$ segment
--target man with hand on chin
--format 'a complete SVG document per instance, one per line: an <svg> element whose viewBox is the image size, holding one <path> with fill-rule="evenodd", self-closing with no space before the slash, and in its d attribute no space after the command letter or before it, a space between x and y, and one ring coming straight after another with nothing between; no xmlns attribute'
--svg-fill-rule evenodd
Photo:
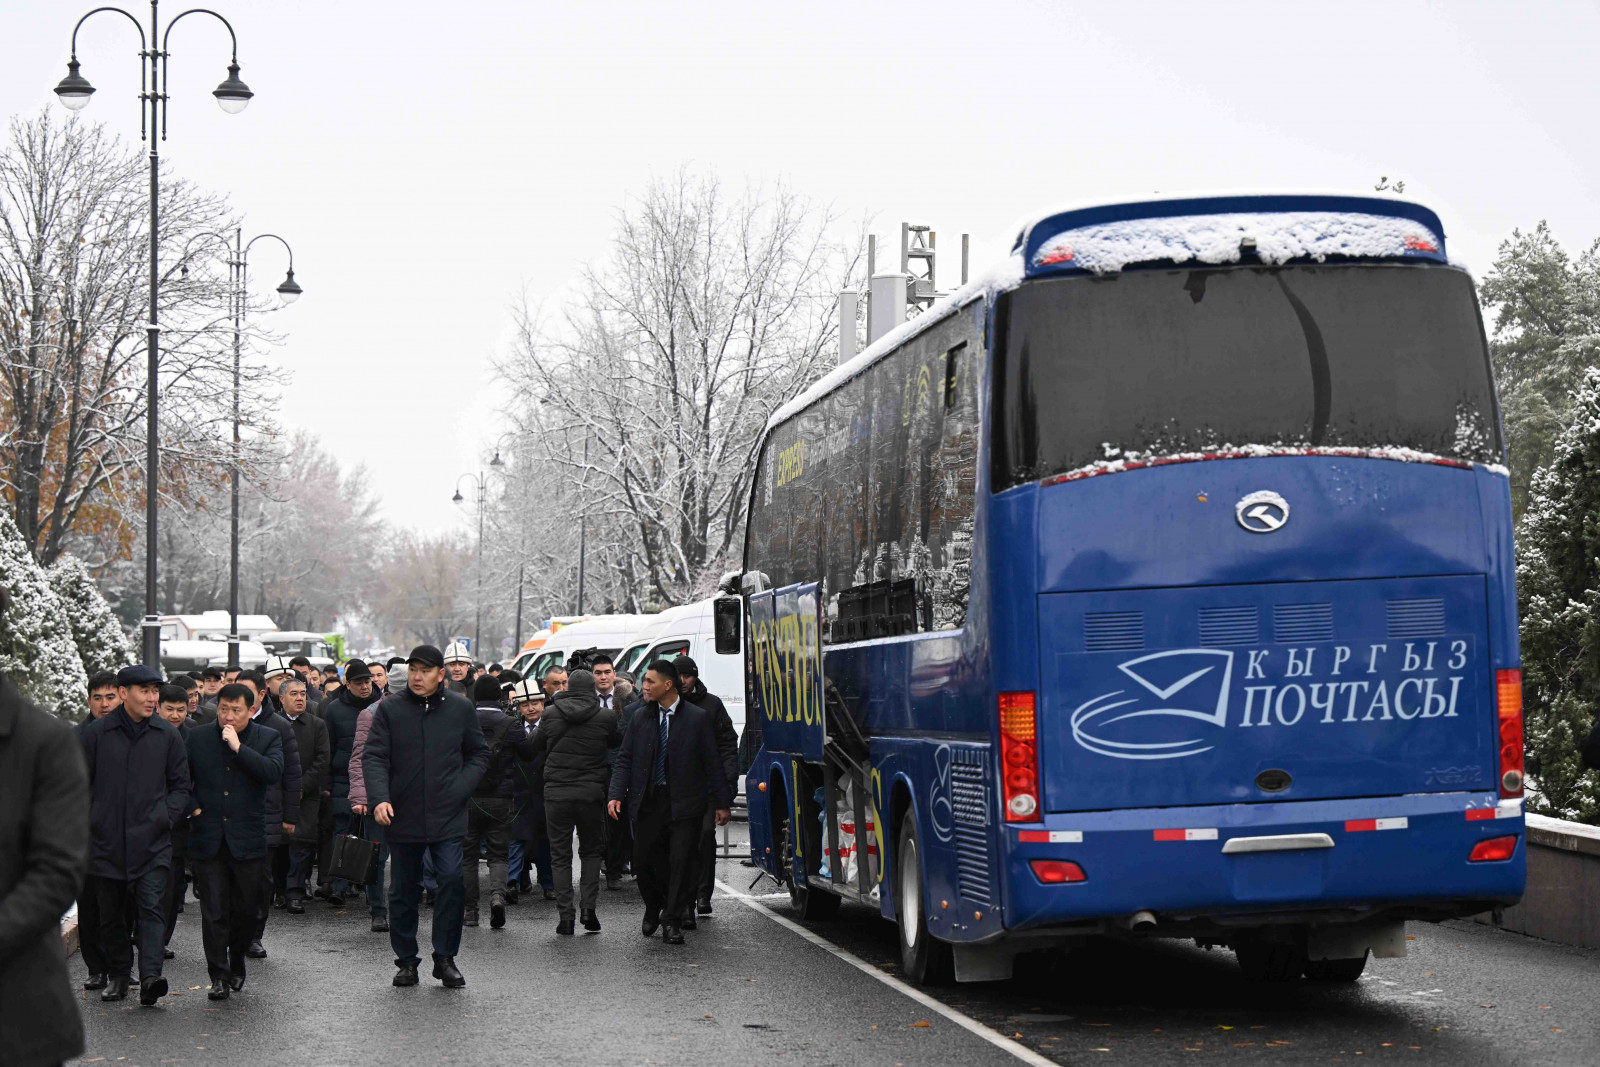
<svg viewBox="0 0 1600 1067"><path fill-rule="evenodd" d="M467 831L467 801L488 767L488 747L471 701L445 687L445 657L435 646L419 645L409 654L406 690L377 704L362 752L365 800L385 830L391 858L390 935L398 969L393 985L414 987L418 981L417 929L424 856L430 856L438 884L432 923L433 975L452 989L466 984L456 964L464 919L463 839Z"/></svg>
<svg viewBox="0 0 1600 1067"><path fill-rule="evenodd" d="M211 984L208 999L222 1000L245 985L245 961L266 886L263 870L267 853L267 792L280 781L284 765L283 741L277 730L251 721L254 694L247 685L233 683L218 692L217 721L190 730L185 742L193 779L195 808L189 830L189 848L202 915L202 936Z"/></svg>

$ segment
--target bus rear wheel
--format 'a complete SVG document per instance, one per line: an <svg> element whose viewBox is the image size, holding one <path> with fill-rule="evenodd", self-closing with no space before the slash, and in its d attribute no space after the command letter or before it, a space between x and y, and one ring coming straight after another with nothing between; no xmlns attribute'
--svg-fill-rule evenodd
<svg viewBox="0 0 1600 1067"><path fill-rule="evenodd" d="M1305 970L1305 977L1308 981L1323 982L1356 982L1364 971L1368 956L1365 952L1361 957L1317 960L1308 961Z"/></svg>
<svg viewBox="0 0 1600 1067"><path fill-rule="evenodd" d="M1277 983L1294 981L1307 971L1308 963L1304 944L1263 939L1252 939L1237 943L1233 946L1240 969L1246 982Z"/></svg>
<svg viewBox="0 0 1600 1067"><path fill-rule="evenodd" d="M901 969L905 977L917 984L930 985L947 983L953 978L953 953L950 945L933 937L927 928L924 889L914 815L908 812L904 819L897 842L894 887Z"/></svg>

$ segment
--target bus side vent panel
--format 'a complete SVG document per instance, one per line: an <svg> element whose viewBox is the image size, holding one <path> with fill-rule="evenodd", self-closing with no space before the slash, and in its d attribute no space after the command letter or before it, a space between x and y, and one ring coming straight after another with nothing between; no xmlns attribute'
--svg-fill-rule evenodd
<svg viewBox="0 0 1600 1067"><path fill-rule="evenodd" d="M1120 611L1116 612L1089 612L1083 616L1085 648L1087 652L1142 650L1145 646L1144 620L1142 611Z"/></svg>
<svg viewBox="0 0 1600 1067"><path fill-rule="evenodd" d="M1260 635L1259 609L1256 605L1248 606L1201 608L1198 612L1200 643L1203 647L1258 644Z"/></svg>
<svg viewBox="0 0 1600 1067"><path fill-rule="evenodd" d="M1442 598L1421 598L1417 599L1391 599L1387 601L1388 636L1393 639L1434 637L1446 634L1445 608Z"/></svg>
<svg viewBox="0 0 1600 1067"><path fill-rule="evenodd" d="M990 884L989 804L984 752L952 749L951 781L951 799L954 818L958 889L963 898L986 905L992 903L993 897Z"/></svg>
<svg viewBox="0 0 1600 1067"><path fill-rule="evenodd" d="M1330 641L1333 637L1332 604L1324 603L1309 604L1280 604L1274 606L1274 640L1278 643L1304 643Z"/></svg>

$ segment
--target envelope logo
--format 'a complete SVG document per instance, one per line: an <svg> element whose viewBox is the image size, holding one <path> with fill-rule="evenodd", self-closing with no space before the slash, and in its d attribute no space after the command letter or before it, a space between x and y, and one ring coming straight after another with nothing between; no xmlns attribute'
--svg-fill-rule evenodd
<svg viewBox="0 0 1600 1067"><path fill-rule="evenodd" d="M1215 746L1209 730L1194 724L1199 723L1215 728L1226 727L1234 652L1215 649L1181 649L1154 653L1123 662L1117 668L1139 687L1113 690L1078 705L1069 721L1075 741L1087 750L1113 758L1137 760L1177 759L1206 752Z"/></svg>

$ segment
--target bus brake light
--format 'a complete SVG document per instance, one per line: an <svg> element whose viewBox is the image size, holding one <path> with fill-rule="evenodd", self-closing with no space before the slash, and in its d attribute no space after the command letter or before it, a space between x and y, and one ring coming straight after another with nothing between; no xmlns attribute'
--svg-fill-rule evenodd
<svg viewBox="0 0 1600 1067"><path fill-rule="evenodd" d="M1003 692L998 695L1002 778L1006 821L1031 821L1038 811L1038 768L1035 693L1028 692Z"/></svg>
<svg viewBox="0 0 1600 1067"><path fill-rule="evenodd" d="M1488 839L1478 842L1469 854L1469 862L1480 862L1503 861L1509 859L1514 855L1518 840L1516 835Z"/></svg>
<svg viewBox="0 0 1600 1067"><path fill-rule="evenodd" d="M1499 745L1499 793L1502 798L1520 797L1523 793L1524 775L1522 685L1520 669L1496 670L1496 685Z"/></svg>
<svg viewBox="0 0 1600 1067"><path fill-rule="evenodd" d="M1030 860L1030 866L1039 881L1046 884L1057 884L1082 882L1086 880L1086 876L1079 864L1069 861L1042 859Z"/></svg>

